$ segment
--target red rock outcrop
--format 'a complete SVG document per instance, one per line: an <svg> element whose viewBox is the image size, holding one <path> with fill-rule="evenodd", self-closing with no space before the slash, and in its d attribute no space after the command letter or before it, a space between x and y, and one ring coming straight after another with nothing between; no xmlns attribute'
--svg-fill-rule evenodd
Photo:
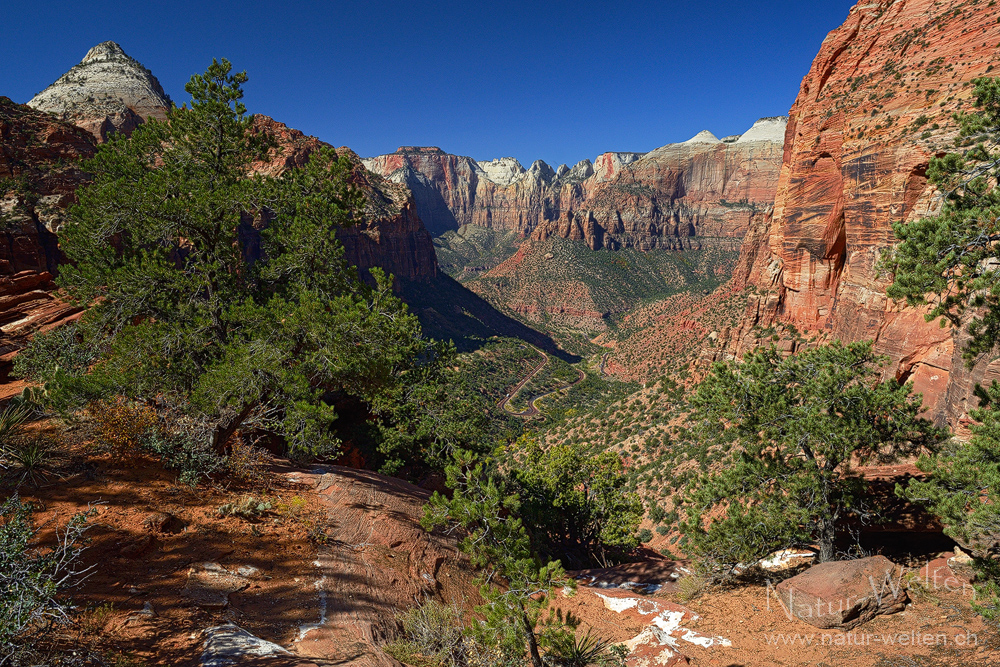
<svg viewBox="0 0 1000 667"><path fill-rule="evenodd" d="M554 235L585 241L591 249L631 247L642 249L701 247L700 238L727 238L739 243L754 212L770 207L777 185L785 118L759 120L746 134L721 141L706 131L684 143L667 145L650 153L604 153L592 163L586 159L572 168L563 165L557 170L538 160L526 171L514 158L506 158L478 163L470 158L447 154L437 148L401 147L396 153L364 160L367 168L413 189L419 213L435 235L468 224L513 231L542 240Z"/></svg>
<svg viewBox="0 0 1000 667"><path fill-rule="evenodd" d="M367 204L363 215L354 226L339 230L338 237L344 246L347 262L363 270L378 267L398 278L413 280L427 280L437 275L437 263L431 236L418 215L412 192L404 185L390 181L367 170L354 152L345 147L336 149L338 155L346 155L353 165L351 182L364 194ZM256 130L268 132L275 136L282 150L271 162L256 164L255 170L276 177L287 169L304 165L313 151L328 144L265 116L257 115L254 120Z"/></svg>
<svg viewBox="0 0 1000 667"><path fill-rule="evenodd" d="M1000 376L1000 363L984 361L971 370L963 367L960 335L923 320L923 313L887 301L885 291L891 277L880 274L876 266L883 251L895 242L890 225L897 220L909 221L933 211L940 204L925 176L930 157L951 150L956 128L951 113L970 108L971 80L996 69L1000 62L1000 25L995 8L974 0L870 0L853 7L845 23L827 36L791 110L773 215L748 237L743 249L742 276L756 289L733 347L738 351L754 344L753 327L784 323L844 340L875 339L877 350L890 357L896 377L913 380L934 418L957 425L969 408L973 384Z"/></svg>
<svg viewBox="0 0 1000 667"><path fill-rule="evenodd" d="M93 155L95 147L93 138L85 130L0 96L0 377L6 377L14 353L23 346L27 336L40 329L55 325L79 313L79 309L54 298L52 278L60 259L56 234L64 219L65 208L75 200L75 190L85 179L79 168L79 160Z"/></svg>

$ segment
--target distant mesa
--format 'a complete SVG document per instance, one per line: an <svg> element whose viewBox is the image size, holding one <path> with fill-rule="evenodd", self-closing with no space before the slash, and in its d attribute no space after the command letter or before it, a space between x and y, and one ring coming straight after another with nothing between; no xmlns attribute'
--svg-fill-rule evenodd
<svg viewBox="0 0 1000 667"><path fill-rule="evenodd" d="M98 141L106 141L110 135L120 132L130 134L137 126L150 118L164 119L173 104L154 75L139 62L127 55L117 43L107 40L89 50L82 61L27 103L30 107L53 114L63 120L67 120L92 133Z"/></svg>

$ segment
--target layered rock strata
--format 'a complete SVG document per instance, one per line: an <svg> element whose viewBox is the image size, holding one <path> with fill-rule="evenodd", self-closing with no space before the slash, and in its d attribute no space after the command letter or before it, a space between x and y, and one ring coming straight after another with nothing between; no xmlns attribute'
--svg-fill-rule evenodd
<svg viewBox="0 0 1000 667"><path fill-rule="evenodd" d="M1000 361L982 360L970 371L961 360L962 335L923 320L923 312L892 303L884 294L892 276L880 274L877 264L884 251L895 242L890 225L896 221L911 221L938 210L940 199L925 177L930 157L952 150L956 128L951 116L956 110L971 110L971 80L1000 68L1000 27L995 10L976 0L871 0L854 6L845 23L827 36L790 113L774 209L747 237L738 278L756 289L732 346L737 353L757 343L754 331L782 323L845 340L875 339L877 351L890 356L895 377L913 381L934 418L956 425L964 421L968 409L976 404L971 394L975 383L1000 378Z"/></svg>
<svg viewBox="0 0 1000 667"><path fill-rule="evenodd" d="M110 135L120 132L128 135L140 124L150 118L164 119L171 106L171 101L154 75L140 63L127 55L116 42L106 41L90 49L82 61L33 98L27 104L33 108L54 114L61 119L70 121L88 131L99 141L106 141Z"/></svg>
<svg viewBox="0 0 1000 667"><path fill-rule="evenodd" d="M57 325L80 312L78 308L57 300L51 293L54 288L52 280L60 260L56 233L64 221L66 208L75 201L75 190L86 178L79 167L79 160L93 155L96 146L90 134L74 125L54 119L48 115L0 96L0 379L5 378L13 355L34 331Z"/></svg>
<svg viewBox="0 0 1000 667"><path fill-rule="evenodd" d="M402 147L395 153L364 160L366 167L396 182L405 183L414 191L418 211L434 235L469 224L493 229L514 231L523 237L533 235L539 241L554 236L585 241L591 249L631 247L642 249L699 247L705 237L741 240L753 213L770 206L774 196L782 154L785 118L759 120L746 134L723 141L706 131L686 142L668 145L649 153L605 153L594 160L554 169L539 159L526 170L513 157L484 162L445 153L437 148Z"/></svg>

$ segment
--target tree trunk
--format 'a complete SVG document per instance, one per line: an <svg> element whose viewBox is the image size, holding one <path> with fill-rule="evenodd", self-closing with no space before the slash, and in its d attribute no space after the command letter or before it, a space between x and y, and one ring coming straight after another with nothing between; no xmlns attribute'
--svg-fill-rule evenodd
<svg viewBox="0 0 1000 667"><path fill-rule="evenodd" d="M525 637L531 660L533 667L544 667L540 654L536 636L535 635L534 627L527 613L522 606L521 611Z"/></svg>
<svg viewBox="0 0 1000 667"><path fill-rule="evenodd" d="M819 520L818 529L818 540L820 551L817 562L822 563L835 560L834 544L836 535L834 519L829 518L824 518Z"/></svg>
<svg viewBox="0 0 1000 667"><path fill-rule="evenodd" d="M231 437L240 427L250 414L260 403L260 401L255 401L247 403L241 411L231 419L223 422L217 425L213 433L213 448L217 453L221 455L225 454L225 447Z"/></svg>

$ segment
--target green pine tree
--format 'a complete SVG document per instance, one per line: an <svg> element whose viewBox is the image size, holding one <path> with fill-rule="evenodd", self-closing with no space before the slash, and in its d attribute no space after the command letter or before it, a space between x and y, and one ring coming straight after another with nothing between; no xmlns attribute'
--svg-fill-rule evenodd
<svg viewBox="0 0 1000 667"><path fill-rule="evenodd" d="M60 364L60 358L32 359L30 351L21 365L52 386L85 398L111 393L170 403L198 421L218 452L239 428L249 425L283 435L292 453L332 453L338 444L330 428L337 416L333 399L345 395L372 402L420 360L435 356L417 321L391 291L389 279L374 269L375 287L366 286L346 263L336 228L354 223L361 209L361 197L350 187L350 162L329 149L317 150L303 168L290 170L277 180L254 173L253 164L276 154L274 137L255 130L242 101L246 73L235 74L225 59L192 78L185 88L192 97L190 107L174 108L165 122L149 121L127 138L118 137L104 145L85 167L94 180L82 189L59 241L68 261L58 279L73 298L88 308L78 331L89 363Z"/></svg>
<svg viewBox="0 0 1000 667"><path fill-rule="evenodd" d="M941 214L910 222L893 224L894 233L901 241L882 265L894 273L894 281L887 294L912 306L931 304L928 321L942 317L955 328L967 323L971 339L964 352L968 362L993 349L1000 335L1000 263L996 258L996 246L1000 239L1000 191L996 186L1000 173L1000 153L990 147L1000 141L1000 78L980 78L973 81L976 112L955 114L961 132L956 143L964 147L962 152L931 159L927 177L945 195Z"/></svg>
<svg viewBox="0 0 1000 667"><path fill-rule="evenodd" d="M686 494L687 516L681 526L689 548L709 562L731 571L738 563L750 564L781 548L817 546L819 562L834 560L838 528L846 518L863 512L864 482L853 466L876 460L887 462L936 443L943 434L920 415L920 397L911 395L911 385L881 380L880 357L874 354L870 343L832 343L786 358L773 348L752 352L743 361L716 364L693 398L695 414L709 446L716 451L721 465L707 467Z"/></svg>
<svg viewBox="0 0 1000 667"><path fill-rule="evenodd" d="M889 295L913 305L929 303L932 307L927 319L942 317L953 327L966 326L971 338L964 352L968 363L995 352L1000 335L1000 264L997 260L997 245L1000 240L1000 153L994 149L1000 139L1000 78L980 78L973 81L976 112L955 114L961 130L956 143L963 151L932 159L927 176L946 196L941 214L907 224L897 223L893 228L900 242L885 265L895 272ZM976 388L981 405L969 414L976 420L969 443L952 441L935 456L921 457L917 466L929 476L897 488L898 495L925 506L942 520L946 533L973 552L980 575L976 583L977 609L987 617L1000 618L1000 448L1000 387L994 382L990 389Z"/></svg>
<svg viewBox="0 0 1000 667"><path fill-rule="evenodd" d="M549 595L556 586L570 584L559 561L544 561L535 554L528 529L519 516L520 499L500 472L494 459L478 459L468 452L458 452L454 464L447 468L447 485L454 490L450 498L435 492L426 508L422 525L428 530L443 527L449 530L463 529L466 533L459 546L470 555L473 565L483 569L478 582L485 603L477 608L484 618L473 622L471 631L477 641L496 650L504 664L522 664L526 655L534 667L544 667L537 628Z"/></svg>

